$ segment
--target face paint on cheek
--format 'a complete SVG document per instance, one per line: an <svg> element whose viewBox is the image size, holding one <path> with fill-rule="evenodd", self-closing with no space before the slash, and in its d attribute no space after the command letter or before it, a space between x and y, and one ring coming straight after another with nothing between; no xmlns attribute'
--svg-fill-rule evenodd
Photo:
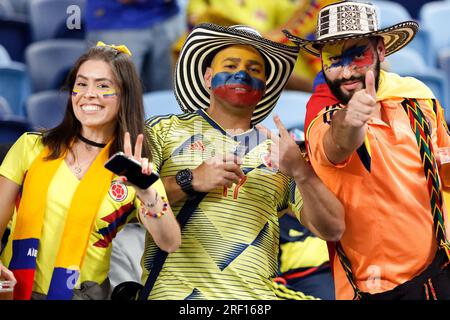
<svg viewBox="0 0 450 320"><path fill-rule="evenodd" d="M369 45L353 46L342 52L342 45L336 44L338 45L331 45L325 46L322 56L324 68L326 70L333 68L342 67L347 66L357 68L366 67L372 65L374 61L373 57L373 53ZM332 58L339 60L336 62L332 62Z"/></svg>
<svg viewBox="0 0 450 320"><path fill-rule="evenodd" d="M78 90L80 89L74 88L72 91L72 96L74 96L78 95L80 91Z"/></svg>
<svg viewBox="0 0 450 320"><path fill-rule="evenodd" d="M324 46L322 50L322 59L324 68L328 69L332 67L333 63L332 58L336 57L341 56L344 43L338 43L340 42L337 43L324 45Z"/></svg>
<svg viewBox="0 0 450 320"><path fill-rule="evenodd" d="M367 67L373 65L374 61L374 56L373 52L370 47L367 46L366 48L360 56L359 58L353 60L351 65L353 65L358 68Z"/></svg>
<svg viewBox="0 0 450 320"><path fill-rule="evenodd" d="M102 93L101 96L102 94L103 98L109 98L113 97L117 95L117 92L113 89Z"/></svg>
<svg viewBox="0 0 450 320"><path fill-rule="evenodd" d="M237 73L220 72L214 75L211 82L212 88L212 92L221 99L228 102L233 105L238 105L245 106L256 105L261 99L264 94L265 84L262 80L252 77L242 70Z"/></svg>

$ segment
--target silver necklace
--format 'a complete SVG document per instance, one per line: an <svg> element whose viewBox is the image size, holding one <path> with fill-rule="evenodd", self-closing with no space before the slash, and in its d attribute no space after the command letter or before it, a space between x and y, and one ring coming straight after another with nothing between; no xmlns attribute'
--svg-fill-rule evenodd
<svg viewBox="0 0 450 320"><path fill-rule="evenodd" d="M96 156L81 164L80 164L78 160L78 156L75 152L75 148L73 149L74 157L74 162L72 165L73 170L78 179L82 178L83 168L86 164L90 164L96 157Z"/></svg>

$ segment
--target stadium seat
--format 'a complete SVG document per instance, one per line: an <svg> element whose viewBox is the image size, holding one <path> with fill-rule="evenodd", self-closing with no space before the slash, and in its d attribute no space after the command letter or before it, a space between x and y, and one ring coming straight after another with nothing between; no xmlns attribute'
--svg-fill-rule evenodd
<svg viewBox="0 0 450 320"><path fill-rule="evenodd" d="M0 97L0 117L3 116L8 115L12 115L13 113L6 99L1 96Z"/></svg>
<svg viewBox="0 0 450 320"><path fill-rule="evenodd" d="M438 69L429 69L425 72L417 73L413 73L409 75L423 82L432 90L436 97L439 101L444 109L446 122L450 123L450 100L448 88L449 86L449 81L447 77L443 71Z"/></svg>
<svg viewBox="0 0 450 320"><path fill-rule="evenodd" d="M86 43L82 40L56 39L36 42L30 45L26 50L26 61L29 68L29 72L33 91L36 92L47 90L59 89L64 81L67 74L75 62L86 50Z"/></svg>
<svg viewBox="0 0 450 320"><path fill-rule="evenodd" d="M4 46L0 45L0 65L9 65L7 64L11 63L11 59L7 51Z"/></svg>
<svg viewBox="0 0 450 320"><path fill-rule="evenodd" d="M433 60L435 67L437 64L438 52L444 48L450 46L450 1L433 1L425 4L421 7L419 15L421 23L421 26L430 32L431 40L431 50L433 53Z"/></svg>
<svg viewBox="0 0 450 320"><path fill-rule="evenodd" d="M407 46L407 48L413 49L420 53L427 65L431 67L436 67L435 55L433 51L432 51L430 31L420 25L419 31L416 34L414 38Z"/></svg>
<svg viewBox="0 0 450 320"><path fill-rule="evenodd" d="M22 62L24 62L24 55L25 49L31 41L30 31L28 22L26 20L19 18L14 18L0 18L0 45L4 46L8 52L12 60Z"/></svg>
<svg viewBox="0 0 450 320"><path fill-rule="evenodd" d="M22 118L14 116L0 116L0 144L9 144L13 143L24 133L28 131L32 131L32 129L28 122Z"/></svg>
<svg viewBox="0 0 450 320"><path fill-rule="evenodd" d="M450 80L450 47L446 48L445 48L440 51L438 57L438 64L440 69L446 74L448 80L449 78ZM450 87L447 89L450 93ZM448 106L449 107L450 109L450 106ZM450 86L450 82L449 85Z"/></svg>
<svg viewBox="0 0 450 320"><path fill-rule="evenodd" d="M307 92L288 90L284 90L281 95L275 107L266 119L260 123L270 130L278 129L273 121L273 115L277 114L280 118L282 122L287 129L296 128L303 131L306 112L306 105L312 93Z"/></svg>
<svg viewBox="0 0 450 320"><path fill-rule="evenodd" d="M72 12L67 12L69 7L74 5L80 7L80 14L83 12L85 4L85 0L35 0L30 2L29 8L30 16L30 21L33 39L35 41L37 41L60 38L84 39L84 29L69 29L67 25L67 20L70 19ZM83 27L83 22L79 24ZM80 21L83 18L80 15Z"/></svg>
<svg viewBox="0 0 450 320"><path fill-rule="evenodd" d="M403 75L411 73L420 72L425 72L428 67L420 53L413 49L406 47L385 58L389 68L389 71Z"/></svg>
<svg viewBox="0 0 450 320"><path fill-rule="evenodd" d="M68 93L60 91L53 90L51 91L44 91L31 95L26 103L27 119L34 129L42 129L40 128L49 129L55 127L62 121L65 112L68 99Z"/></svg>
<svg viewBox="0 0 450 320"><path fill-rule="evenodd" d="M13 64L6 66L0 66L0 96L2 96L6 99L14 114L18 116L25 116L24 107L25 102L30 93L30 85L28 76L25 67L18 64Z"/></svg>
<svg viewBox="0 0 450 320"><path fill-rule="evenodd" d="M413 19L407 9L402 5L398 3L392 1L382 0L373 0L372 2L378 9L380 25L381 28L388 27L401 22L409 20L413 20Z"/></svg>
<svg viewBox="0 0 450 320"><path fill-rule="evenodd" d="M9 1L2 1L0 0L0 17L9 17L14 15L14 10L12 6Z"/></svg>
<svg viewBox="0 0 450 320"><path fill-rule="evenodd" d="M375 0L371 2L378 7L380 23L380 27L383 28L388 27L401 22L410 20L414 20L406 7L399 3L393 1L381 0ZM421 54L425 61L429 66L435 66L433 59L433 54L430 49L430 38L429 31L420 26L419 32L416 35L412 42L408 44L408 48L412 48L416 50Z"/></svg>
<svg viewBox="0 0 450 320"><path fill-rule="evenodd" d="M181 109L179 105L176 100L173 90L164 90L162 91L154 91L146 93L143 97L144 101L145 119L150 118L148 117L159 115L174 114L178 114L182 113Z"/></svg>

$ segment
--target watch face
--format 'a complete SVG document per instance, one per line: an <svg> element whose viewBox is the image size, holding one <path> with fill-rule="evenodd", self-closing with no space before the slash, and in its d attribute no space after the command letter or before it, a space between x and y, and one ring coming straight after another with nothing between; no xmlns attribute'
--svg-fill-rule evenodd
<svg viewBox="0 0 450 320"><path fill-rule="evenodd" d="M189 170L185 169L178 172L177 175L178 180L182 183L184 183L188 182L192 180L192 172Z"/></svg>

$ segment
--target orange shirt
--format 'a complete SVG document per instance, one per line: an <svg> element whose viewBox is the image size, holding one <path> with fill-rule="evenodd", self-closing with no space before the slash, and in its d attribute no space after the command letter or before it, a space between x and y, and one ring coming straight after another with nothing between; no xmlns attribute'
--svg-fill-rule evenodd
<svg viewBox="0 0 450 320"><path fill-rule="evenodd" d="M392 98L381 101L381 106L387 117L388 123L375 119L369 120L367 136L370 146L370 156L364 160L356 152L344 163L336 165L329 162L324 152L322 143L324 135L330 126L327 122L328 117L321 116L311 123L307 136L309 142L311 163L319 176L330 189L341 201L345 208L346 229L341 241L344 250L351 263L353 273L359 288L364 291L374 293L386 291L412 278L426 268L433 258L436 250L436 240L433 230L433 223L427 184L416 140L407 116L400 103L403 98ZM450 139L442 122L441 113L436 116L432 110L432 100L418 100L432 127L432 142L434 150L439 146L450 146ZM337 255L335 255L333 263L337 299L353 299L353 290L347 279ZM370 173L367 168L370 161Z"/></svg>

